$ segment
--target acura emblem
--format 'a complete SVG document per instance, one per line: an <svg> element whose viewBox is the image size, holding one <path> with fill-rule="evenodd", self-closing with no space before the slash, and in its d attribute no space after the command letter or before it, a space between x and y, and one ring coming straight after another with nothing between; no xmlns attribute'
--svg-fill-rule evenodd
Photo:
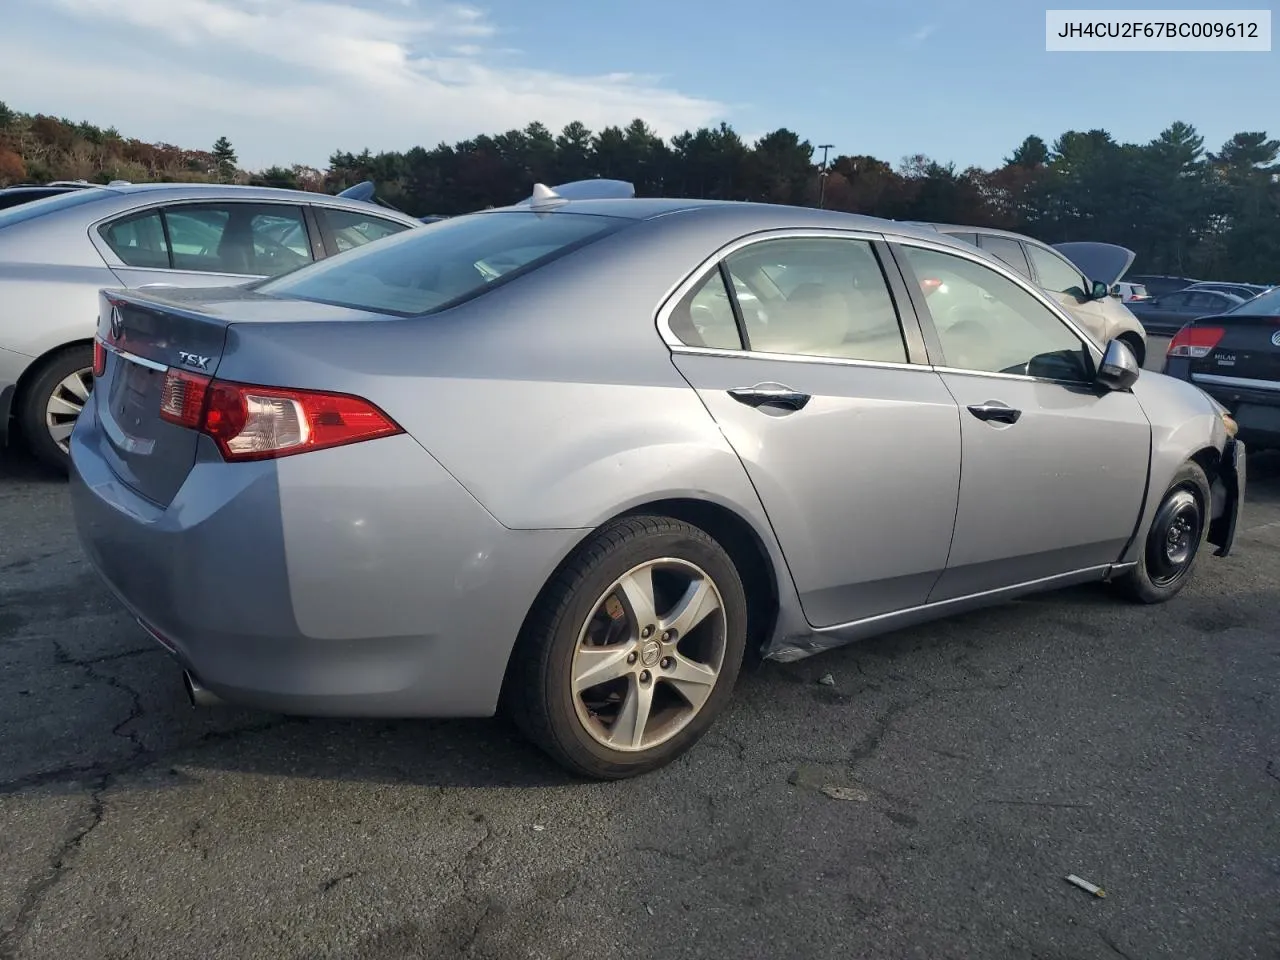
<svg viewBox="0 0 1280 960"><path fill-rule="evenodd" d="M110 319L110 331L112 338L118 340L123 335L123 322L118 307L113 305L111 310Z"/></svg>
<svg viewBox="0 0 1280 960"><path fill-rule="evenodd" d="M1280 331L1276 331L1271 337L1271 343L1276 346L1280 348Z"/></svg>

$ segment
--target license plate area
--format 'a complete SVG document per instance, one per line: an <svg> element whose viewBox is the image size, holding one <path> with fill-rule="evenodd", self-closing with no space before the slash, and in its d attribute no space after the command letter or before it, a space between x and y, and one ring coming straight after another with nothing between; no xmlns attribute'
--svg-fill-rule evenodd
<svg viewBox="0 0 1280 960"><path fill-rule="evenodd" d="M144 456L152 453L157 439L157 431L164 425L160 418L160 406L167 369L140 362L118 353L115 358L116 372L110 383L104 420L109 436L118 449L125 453Z"/></svg>

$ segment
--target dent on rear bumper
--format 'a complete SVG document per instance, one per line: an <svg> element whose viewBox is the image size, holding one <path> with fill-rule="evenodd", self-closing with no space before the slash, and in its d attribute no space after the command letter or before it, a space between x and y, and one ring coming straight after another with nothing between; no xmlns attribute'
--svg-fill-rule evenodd
<svg viewBox="0 0 1280 960"><path fill-rule="evenodd" d="M290 713L373 716L485 716L494 711L508 656L527 610L555 566L581 534L577 531L511 531L501 526L410 437L400 436L267 462L228 465L206 450L169 507L160 509L120 484L94 449L103 439L91 418L73 436L72 502L79 536L94 566L129 610L172 643L180 660L211 690L229 701Z"/></svg>

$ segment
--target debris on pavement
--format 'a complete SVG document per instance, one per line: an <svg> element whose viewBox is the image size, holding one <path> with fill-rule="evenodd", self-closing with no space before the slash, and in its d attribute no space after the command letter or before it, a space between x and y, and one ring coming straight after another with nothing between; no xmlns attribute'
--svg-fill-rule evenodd
<svg viewBox="0 0 1280 960"><path fill-rule="evenodd" d="M871 799L871 795L865 791L851 786L825 785L820 788L823 794L834 800L866 802Z"/></svg>
<svg viewBox="0 0 1280 960"><path fill-rule="evenodd" d="M1105 890L1100 887L1095 885L1073 874L1066 877L1067 881L1080 888L1099 898L1104 898L1106 895Z"/></svg>
<svg viewBox="0 0 1280 960"><path fill-rule="evenodd" d="M544 825L540 824L533 825L533 830L536 832L541 832L545 829Z"/></svg>
<svg viewBox="0 0 1280 960"><path fill-rule="evenodd" d="M820 684L826 686L835 686L835 679L831 673L827 673L822 676L819 681Z"/></svg>

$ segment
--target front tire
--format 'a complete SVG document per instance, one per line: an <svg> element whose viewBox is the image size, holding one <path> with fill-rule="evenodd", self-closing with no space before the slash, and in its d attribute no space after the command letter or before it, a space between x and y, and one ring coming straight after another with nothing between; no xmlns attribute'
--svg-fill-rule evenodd
<svg viewBox="0 0 1280 960"><path fill-rule="evenodd" d="M28 450L44 465L59 473L68 473L70 468L69 440L76 421L93 387L93 348L87 344L64 349L46 360L26 389L19 412L19 421Z"/></svg>
<svg viewBox="0 0 1280 960"><path fill-rule="evenodd" d="M1190 580L1208 535L1211 498L1209 482L1202 468L1193 462L1188 462L1178 470L1161 500L1141 548L1136 568L1115 582L1124 594L1134 601L1148 604L1166 602L1180 592Z"/></svg>
<svg viewBox="0 0 1280 960"><path fill-rule="evenodd" d="M608 524L587 541L553 579L533 608L513 654L503 695L509 714L525 735L567 769L589 778L617 780L661 768L695 745L729 702L746 647L747 605L741 578L728 553L705 531L667 516L632 516Z"/></svg>

